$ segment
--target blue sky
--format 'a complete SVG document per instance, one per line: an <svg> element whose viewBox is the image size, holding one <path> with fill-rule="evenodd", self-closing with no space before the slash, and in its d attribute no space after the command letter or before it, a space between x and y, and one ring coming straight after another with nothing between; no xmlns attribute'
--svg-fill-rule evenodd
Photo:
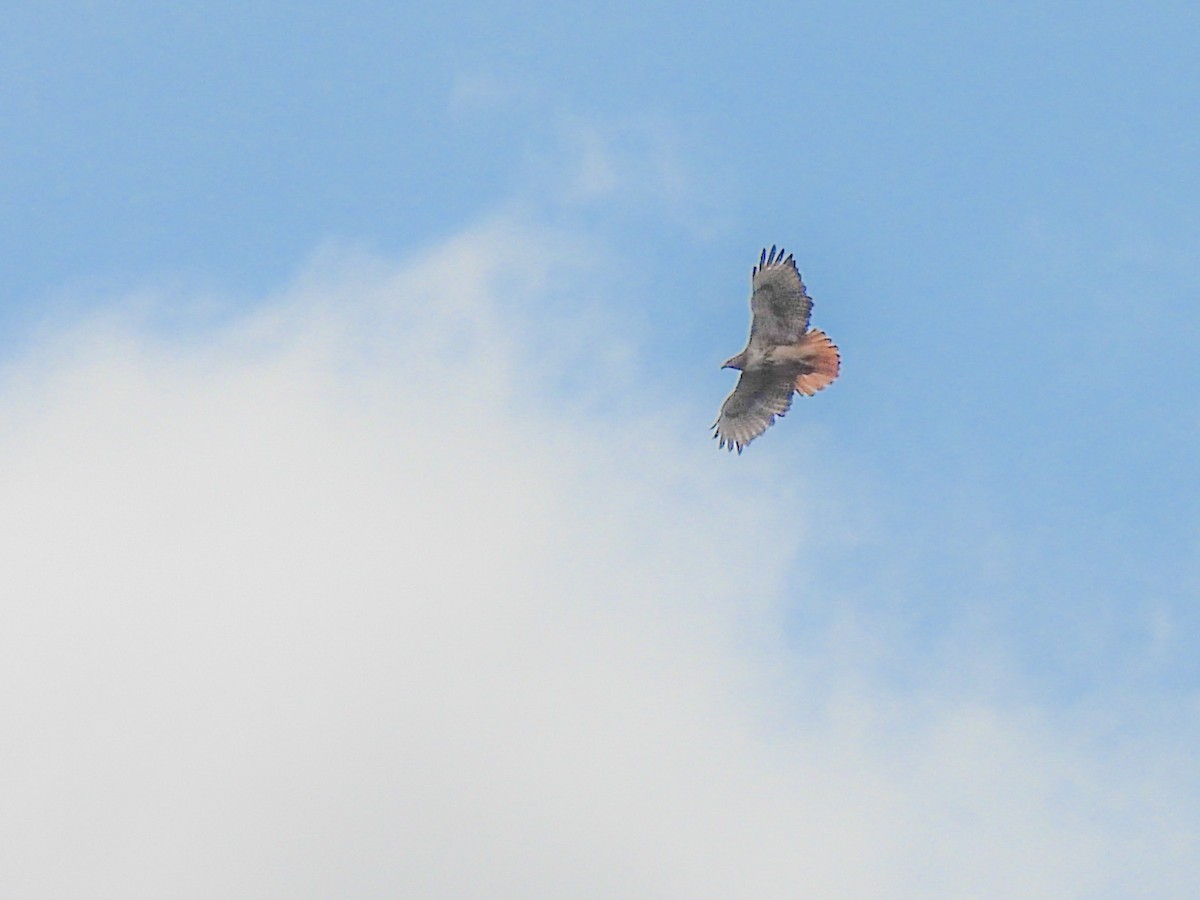
<svg viewBox="0 0 1200 900"><path fill-rule="evenodd" d="M123 396L181 408L178 433L237 430L212 409L219 383L285 411L260 441L287 456L293 427L319 483L323 460L363 466L403 495L412 472L328 443L327 428L344 427L380 449L431 436L409 410L437 411L446 386L483 382L450 433L470 449L443 454L542 496L523 551L546 597L576 584L571 558L591 560L609 597L634 597L632 618L657 635L659 604L729 664L702 700L773 677L767 720L789 721L781 710L826 709L816 730L853 754L910 726L932 747L944 731L908 723L842 731L835 709L852 685L852 707L913 713L984 706L1014 729L1079 753L1077 767L1119 780L1160 772L1144 795L1088 794L1115 827L1089 835L1096 859L1170 803L1180 860L1200 833L1200 784L1182 749L1196 738L1200 504L1194 460L1200 429L1193 357L1199 339L1200 11L1186 3L832 4L435 4L126 3L9 4L0 31L0 192L10 213L0 227L0 347L14 420L7 427L9 460L60 458L41 451L76 436L63 471L103 471L104 448L154 471L156 443L122 445ZM707 446L707 427L733 379L717 368L745 339L749 266L773 242L794 251L815 302L814 321L843 348L843 376L734 460ZM734 651L655 573L654 533L665 533L663 572L713 574L711 557L729 545L728 597L694 600L739 637ZM1116 874L1049 862L1033 892L1120 891ZM260 507L282 544L312 549L285 494L263 487ZM579 639L611 676L628 648L537 620L549 635ZM945 864L943 884L997 892L1014 884ZM884 897L936 883L911 874L855 886ZM526 516L496 484L478 484L500 523ZM449 525L417 541L426 556L472 539ZM202 535L175 573L225 552ZM924 780L893 784L884 765L875 778L920 805ZM201 449L160 449L186 470L206 465ZM327 391L344 397L360 419L326 418ZM1148 850L1134 862L1156 864L1167 897L1176 870ZM256 484L230 444L226 475ZM113 430L88 431L94 410L114 410ZM231 587L220 581L190 603L216 603ZM285 654L247 677L300 666ZM50 562L79 548L62 540L43 548ZM131 462L130 496L151 490ZM1137 773L1121 768L1122 752L1149 760ZM579 491L578 520L557 509ZM262 622L287 613L262 600ZM190 493L177 506L206 515ZM410 342L424 334L445 357ZM10 528L31 511L10 506Z"/></svg>

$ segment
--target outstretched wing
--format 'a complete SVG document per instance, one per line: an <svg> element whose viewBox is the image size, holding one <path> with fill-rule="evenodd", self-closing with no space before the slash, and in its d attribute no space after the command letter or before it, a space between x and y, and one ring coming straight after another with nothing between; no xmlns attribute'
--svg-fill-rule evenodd
<svg viewBox="0 0 1200 900"><path fill-rule="evenodd" d="M789 366L764 366L743 371L734 390L725 401L713 428L720 447L741 452L744 447L768 428L776 418L784 415L790 407L798 372Z"/></svg>
<svg viewBox="0 0 1200 900"><path fill-rule="evenodd" d="M751 300L752 321L749 345L767 347L794 343L800 340L809 325L812 302L806 291L792 255L777 251L773 245L769 253L764 249L759 263L752 271L753 290Z"/></svg>

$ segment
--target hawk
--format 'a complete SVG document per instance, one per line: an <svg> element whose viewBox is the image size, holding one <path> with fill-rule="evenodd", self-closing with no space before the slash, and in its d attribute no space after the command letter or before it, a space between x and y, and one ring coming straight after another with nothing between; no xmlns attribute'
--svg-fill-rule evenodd
<svg viewBox="0 0 1200 900"><path fill-rule="evenodd" d="M790 408L794 391L809 397L832 383L840 373L839 349L823 331L808 328L812 301L807 294L793 256L772 246L770 252L764 249L759 262L752 270L751 326L748 344L744 350L724 363L722 367L741 371L736 387L725 401L713 428L720 447L741 452L747 444L760 435Z"/></svg>

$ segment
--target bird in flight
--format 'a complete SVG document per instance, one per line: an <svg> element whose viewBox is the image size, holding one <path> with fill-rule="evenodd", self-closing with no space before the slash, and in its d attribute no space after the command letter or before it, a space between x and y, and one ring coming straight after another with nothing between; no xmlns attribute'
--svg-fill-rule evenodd
<svg viewBox="0 0 1200 900"><path fill-rule="evenodd" d="M748 344L744 350L724 363L722 367L741 371L736 387L725 401L712 428L720 447L740 452L790 409L794 391L809 397L832 383L840 373L839 349L823 331L809 328L812 300L807 294L793 256L772 246L770 252L764 249L759 262L752 270L751 326Z"/></svg>

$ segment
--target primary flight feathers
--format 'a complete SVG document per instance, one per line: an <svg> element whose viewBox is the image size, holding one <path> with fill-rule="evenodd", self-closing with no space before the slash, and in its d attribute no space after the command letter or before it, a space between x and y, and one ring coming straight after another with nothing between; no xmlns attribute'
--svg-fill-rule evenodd
<svg viewBox="0 0 1200 900"><path fill-rule="evenodd" d="M769 252L764 248L759 264L752 268L751 326L748 344L742 352L728 360L723 367L741 370L737 386L724 403L713 427L720 446L739 452L789 410L795 392L810 396L835 381L840 370L840 355L837 347L823 331L808 328L812 301L807 294L792 255L772 246Z"/></svg>

